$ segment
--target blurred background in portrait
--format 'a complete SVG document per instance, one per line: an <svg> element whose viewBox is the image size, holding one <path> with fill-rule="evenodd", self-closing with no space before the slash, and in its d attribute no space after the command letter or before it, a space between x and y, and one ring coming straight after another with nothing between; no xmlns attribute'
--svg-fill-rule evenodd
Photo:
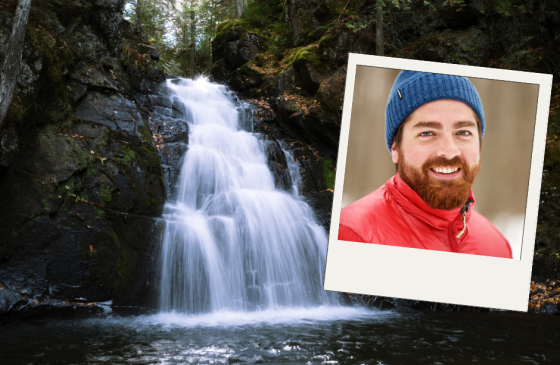
<svg viewBox="0 0 560 365"><path fill-rule="evenodd" d="M482 142L481 169L473 187L476 203L474 209L491 221L510 243L514 259L520 259L525 211L526 206L538 92L538 85L473 78L469 78L478 91L483 104L485 116L485 132ZM385 109L391 88L400 70L388 69L366 66L358 66L356 71L342 203L342 208L383 185L396 172L385 140Z"/></svg>

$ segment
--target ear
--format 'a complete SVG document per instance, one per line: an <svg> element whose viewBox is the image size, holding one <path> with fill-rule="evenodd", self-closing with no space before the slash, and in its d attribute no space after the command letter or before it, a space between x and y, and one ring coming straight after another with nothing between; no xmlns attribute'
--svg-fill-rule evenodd
<svg viewBox="0 0 560 365"><path fill-rule="evenodd" d="M399 157L396 143L397 142L393 141L391 148L392 159L393 163L398 164L399 160Z"/></svg>

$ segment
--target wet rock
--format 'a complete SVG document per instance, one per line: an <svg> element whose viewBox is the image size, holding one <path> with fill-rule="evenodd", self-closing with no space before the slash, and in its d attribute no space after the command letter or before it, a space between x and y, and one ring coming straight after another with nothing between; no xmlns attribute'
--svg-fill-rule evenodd
<svg viewBox="0 0 560 365"><path fill-rule="evenodd" d="M320 192L326 190L333 189L334 183L335 171L331 160L327 158L317 151L301 142L293 142L295 143L290 143L289 148L292 152L294 159L301 164L300 173L302 180L302 191L305 195L310 192Z"/></svg>
<svg viewBox="0 0 560 365"><path fill-rule="evenodd" d="M16 311L22 306L26 305L28 302L27 298L22 296L18 293L8 289L2 284L3 289L0 292L0 313L3 313Z"/></svg>
<svg viewBox="0 0 560 365"><path fill-rule="evenodd" d="M67 89L72 100L75 103L86 94L87 90L87 86L79 82L72 80L70 80L67 84Z"/></svg>
<svg viewBox="0 0 560 365"><path fill-rule="evenodd" d="M344 95L346 80L346 67L344 66L337 69L333 75L323 80L321 83L317 93L318 99L325 108L326 109L331 112L340 112L342 105Z"/></svg>
<svg viewBox="0 0 560 365"><path fill-rule="evenodd" d="M157 96L155 97L151 97L150 99L155 106L158 106L166 108L171 108L173 107L173 103L171 99L167 97L161 96Z"/></svg>
<svg viewBox="0 0 560 365"><path fill-rule="evenodd" d="M13 165L16 159L18 153L19 147L19 140L16 133L13 129L8 129L0 132L0 166L5 167L9 167Z"/></svg>
<svg viewBox="0 0 560 365"><path fill-rule="evenodd" d="M162 147L158 151L162 165L167 196L169 198L174 196L179 177L183 159L188 147L189 128L187 122L183 119L176 119L161 115L157 109L149 120L150 127L156 136L156 142ZM181 108L180 116L185 117L183 104L176 101L172 104L174 105L173 113L179 113L175 108Z"/></svg>
<svg viewBox="0 0 560 365"><path fill-rule="evenodd" d="M272 89L274 94L290 93L294 93L301 89L298 78L298 75L293 66L290 66L274 79L268 82L265 88Z"/></svg>
<svg viewBox="0 0 560 365"><path fill-rule="evenodd" d="M240 92L248 92L249 94L257 91L257 90L261 85L263 81L264 77L259 71L252 67L250 63L248 63L229 74L228 78L230 87L234 90Z"/></svg>
<svg viewBox="0 0 560 365"><path fill-rule="evenodd" d="M87 65L85 62L78 63L70 75L70 82L74 81L74 85L76 81L84 85L89 86L93 86L102 89L106 89L114 91L119 91L118 84L112 80L106 77L103 71Z"/></svg>
<svg viewBox="0 0 560 365"><path fill-rule="evenodd" d="M299 76L299 82L303 90L307 91L308 93L313 94L318 90L321 83L325 78L325 75L318 71L317 67L311 62L305 59L301 59L293 63L293 66Z"/></svg>
<svg viewBox="0 0 560 365"><path fill-rule="evenodd" d="M306 126L312 138L318 141L325 146L327 151L334 151L338 148L341 123L341 119L340 115L326 111L320 107L313 107L309 109L309 113L307 117L308 120ZM330 157L334 159L336 155L332 154Z"/></svg>
<svg viewBox="0 0 560 365"><path fill-rule="evenodd" d="M451 304L439 303L404 299L365 295L360 294L344 293L343 297L349 304L366 306L372 308L383 310L394 310L398 312L436 311L439 312L473 312L477 313L482 312L488 312L491 310L487 308Z"/></svg>
<svg viewBox="0 0 560 365"><path fill-rule="evenodd" d="M30 29L35 29L37 33L29 33L22 59L23 71L8 125L0 133L0 321L10 318L76 318L77 312L89 317L102 312L83 303L65 303L64 299L102 301L113 299L120 306L138 306L155 305L149 297L153 286L155 253L160 222L154 218L161 215L165 198L164 172L151 135L133 98L137 97L130 86L134 81L144 96L161 97L163 75L157 74L158 51L148 45L138 53L149 66L145 73L140 72L137 80L132 81L130 63L123 68L115 52L120 42L119 28L122 20L122 0L95 0L92 8L80 7L74 18L60 17L66 25L65 29L48 20L42 21L41 11L47 11L42 3L35 4L35 16L30 19ZM7 39L3 19L0 14L0 50ZM75 4L67 1L64 9L70 11ZM166 107L164 99L156 101L157 107ZM149 43L142 38L133 47ZM50 36L57 33L62 35L55 39Z"/></svg>
<svg viewBox="0 0 560 365"><path fill-rule="evenodd" d="M154 111L162 115L167 117L171 117L173 116L173 112L171 108L167 108L159 106L155 106L154 109Z"/></svg>
<svg viewBox="0 0 560 365"><path fill-rule="evenodd" d="M284 190L288 191L292 188L291 184L291 180L285 155L280 145L276 139L270 136L264 136L263 139L265 153L267 160L267 164L274 177L274 181L276 189Z"/></svg>
<svg viewBox="0 0 560 365"><path fill-rule="evenodd" d="M177 99L174 99L172 105L172 117L174 118L188 121L191 120L190 111L186 110L184 104Z"/></svg>
<svg viewBox="0 0 560 365"><path fill-rule="evenodd" d="M169 200L175 196L177 185L179 181L180 173L184 157L188 149L188 145L184 142L171 142L166 144L159 152L162 163L167 196Z"/></svg>
<svg viewBox="0 0 560 365"><path fill-rule="evenodd" d="M305 196L305 200L313 210L318 223L323 226L328 235L328 233L330 230L332 207L333 199L333 190L322 190L324 191L312 192L308 192Z"/></svg>
<svg viewBox="0 0 560 365"><path fill-rule="evenodd" d="M102 33L109 50L112 54L116 54L120 47L122 38L121 35L121 29L122 13L124 6L125 0L96 0L94 4L95 8L94 16L99 24L99 28Z"/></svg>
<svg viewBox="0 0 560 365"><path fill-rule="evenodd" d="M73 43L73 46L80 55L90 64L98 64L100 59L105 55L109 53L103 40L103 36L95 29L93 27L82 22L78 22L73 32L74 37L83 41Z"/></svg>
<svg viewBox="0 0 560 365"><path fill-rule="evenodd" d="M475 28L471 28L467 30L448 30L439 36L431 36L425 37L415 42L411 47L413 58L430 61L452 63L460 63L481 66L491 57L490 53L492 48L490 45L492 41L488 34L480 29Z"/></svg>
<svg viewBox="0 0 560 365"><path fill-rule="evenodd" d="M224 79L224 77L232 71L231 65L229 64L225 58L222 58L215 62L212 66L210 73L213 79L217 82L218 82Z"/></svg>
<svg viewBox="0 0 560 365"><path fill-rule="evenodd" d="M312 0L304 2L290 1L286 3L285 12L285 16L290 23L292 28L289 37L290 43L292 47L297 47L308 44L317 38L317 31L332 20L338 11L343 10L335 8L335 2L329 1L320 1Z"/></svg>
<svg viewBox="0 0 560 365"><path fill-rule="evenodd" d="M223 50L219 50L218 54L212 56L217 60L222 58L227 61L228 67L232 69L236 69L248 62L254 59L256 55L266 50L266 40L261 36L255 33L248 32L244 29L240 27L232 27L228 32L226 36L227 40L223 46ZM219 74L219 70L215 70L214 73Z"/></svg>
<svg viewBox="0 0 560 365"><path fill-rule="evenodd" d="M121 26L123 38L120 50L120 60L129 79L131 87L146 94L152 94L156 93L153 86L159 84L165 80L157 49L151 45L145 33L137 26L123 19Z"/></svg>
<svg viewBox="0 0 560 365"><path fill-rule="evenodd" d="M90 91L84 99L78 103L74 111L75 116L83 120L93 122L104 125L113 130L118 130L131 135L141 138L144 126L143 120L135 104L129 100L125 99L121 94L110 94L97 91Z"/></svg>

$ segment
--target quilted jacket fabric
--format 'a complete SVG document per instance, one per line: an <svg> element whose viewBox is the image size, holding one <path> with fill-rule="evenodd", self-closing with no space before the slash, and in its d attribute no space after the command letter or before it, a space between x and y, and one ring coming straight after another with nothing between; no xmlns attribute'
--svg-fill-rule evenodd
<svg viewBox="0 0 560 365"><path fill-rule="evenodd" d="M480 214L472 209L475 201L471 190L469 201L473 201L468 209L464 207L466 228L460 238L456 237L464 229L463 216L460 208L448 211L430 208L400 177L397 173L380 188L342 209L341 214L338 239L343 241L362 242L394 246L452 252L507 258L512 258L512 252L509 244L499 231L485 218Z"/></svg>

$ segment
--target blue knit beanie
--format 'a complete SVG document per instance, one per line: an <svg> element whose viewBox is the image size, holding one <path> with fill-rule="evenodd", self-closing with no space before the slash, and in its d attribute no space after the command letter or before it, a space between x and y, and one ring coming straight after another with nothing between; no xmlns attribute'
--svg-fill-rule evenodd
<svg viewBox="0 0 560 365"><path fill-rule="evenodd" d="M396 131L404 120L414 111L421 106L430 102L443 99L450 99L463 102L472 108L478 116L480 120L482 137L484 134L485 126L483 108L480 98L474 86L467 78L458 76L410 71L402 71L396 79L390 93L385 115L386 125L386 138L387 146L390 152Z"/></svg>

